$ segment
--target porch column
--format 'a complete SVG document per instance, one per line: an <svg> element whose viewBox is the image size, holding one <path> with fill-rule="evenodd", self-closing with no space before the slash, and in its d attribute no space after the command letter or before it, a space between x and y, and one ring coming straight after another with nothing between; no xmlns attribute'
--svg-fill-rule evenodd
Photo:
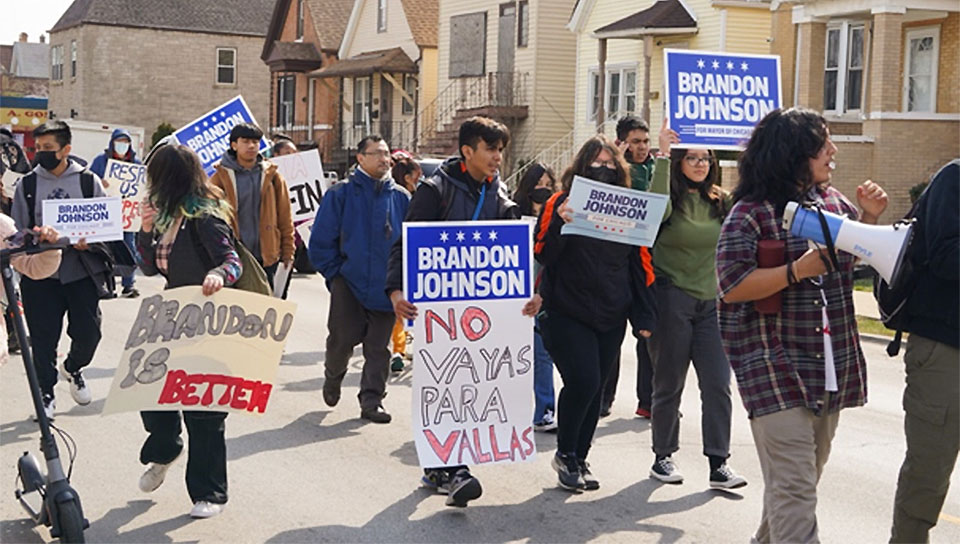
<svg viewBox="0 0 960 544"><path fill-rule="evenodd" d="M641 116L650 126L650 83L651 61L651 56L653 48L653 37L648 35L643 37L644 76L643 77L643 101L641 109Z"/></svg>
<svg viewBox="0 0 960 544"><path fill-rule="evenodd" d="M598 58L599 69L598 94L599 99L598 104L596 123L597 131L600 132L605 121L605 110L604 106L605 96L605 67L607 55L607 39L602 37L599 41Z"/></svg>
<svg viewBox="0 0 960 544"><path fill-rule="evenodd" d="M903 51L902 26L905 12L903 8L878 8L873 11L873 24L872 47L869 69L869 111L874 112L892 112L901 110L901 91L902 87L901 66Z"/></svg>

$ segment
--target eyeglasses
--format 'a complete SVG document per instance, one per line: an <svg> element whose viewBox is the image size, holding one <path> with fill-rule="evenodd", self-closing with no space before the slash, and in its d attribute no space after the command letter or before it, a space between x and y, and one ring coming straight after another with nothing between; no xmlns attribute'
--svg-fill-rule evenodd
<svg viewBox="0 0 960 544"><path fill-rule="evenodd" d="M699 164L710 164L712 161L712 157L709 156L705 157L700 157L689 155L683 157L683 160L690 166L696 166Z"/></svg>
<svg viewBox="0 0 960 544"><path fill-rule="evenodd" d="M362 155L378 157L379 158L390 158L391 154L386 151L374 151L370 152L361 152Z"/></svg>
<svg viewBox="0 0 960 544"><path fill-rule="evenodd" d="M598 168L603 167L611 169L616 169L616 162L612 160L605 161L595 161L590 164L590 168Z"/></svg>

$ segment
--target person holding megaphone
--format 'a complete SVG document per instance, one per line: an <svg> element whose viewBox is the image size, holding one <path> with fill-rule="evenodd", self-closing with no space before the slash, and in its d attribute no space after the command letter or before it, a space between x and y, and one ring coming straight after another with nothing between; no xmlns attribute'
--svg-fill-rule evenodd
<svg viewBox="0 0 960 544"><path fill-rule="evenodd" d="M718 317L724 349L736 374L739 388L750 421L764 480L764 508L755 539L759 542L817 542L816 488L828 456L841 409L866 403L866 369L855 318L852 294L855 255L837 251L835 259L819 248L810 248L806 238L793 235L783 227L784 210L790 202L809 204L851 220L874 224L887 207L888 196L880 186L868 180L857 188L856 200L862 211L830 184L837 149L831 140L826 121L818 112L799 108L773 110L758 123L739 161L740 182L733 194L735 203L723 223L717 249L717 271L720 302Z"/></svg>

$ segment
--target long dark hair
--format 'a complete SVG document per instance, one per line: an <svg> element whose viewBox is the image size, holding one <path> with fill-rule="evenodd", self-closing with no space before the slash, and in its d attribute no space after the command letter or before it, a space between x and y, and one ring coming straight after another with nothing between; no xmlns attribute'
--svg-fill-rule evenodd
<svg viewBox="0 0 960 544"><path fill-rule="evenodd" d="M602 134L597 134L586 141L579 150L572 163L564 172L561 178L562 190L569 191L575 175L586 176L591 164L595 161L601 151L605 150L612 156L615 163L620 186L629 187L629 168L617 146L606 136Z"/></svg>
<svg viewBox="0 0 960 544"><path fill-rule="evenodd" d="M419 170L422 172L422 168L412 157L406 156L398 156L398 154L394 154L394 164L391 170L391 174L394 182L408 190L408 192L413 193L416 186L408 186L405 180L407 175Z"/></svg>
<svg viewBox="0 0 960 544"><path fill-rule="evenodd" d="M557 180L552 169L540 162L535 162L528 167L521 179L513 196L513 200L518 204L522 215L533 215L533 203L530 198L530 194L537 185L545 173L551 179L551 189L556 192L557 186Z"/></svg>
<svg viewBox="0 0 960 544"><path fill-rule="evenodd" d="M157 210L155 224L158 232L162 233L171 225L178 216L193 218L205 215L214 215L226 221L230 220L232 213L231 208L219 190L208 183L200 159L190 148L183 145L166 145L153 154L147 166L148 190L149 201Z"/></svg>
<svg viewBox="0 0 960 544"><path fill-rule="evenodd" d="M803 195L813 183L808 160L816 157L828 141L827 123L823 116L816 112L805 108L791 108L786 110L773 110L758 123L739 162L739 183L733 194L734 201L746 200L752 202L770 201L781 213L787 202L802 200Z"/></svg>
<svg viewBox="0 0 960 544"><path fill-rule="evenodd" d="M717 184L719 176L719 165L715 153L709 149L710 165L707 176L703 181L696 185L701 198L711 204L711 213L714 217L722 219L728 211L724 209L724 192ZM682 165L688 150L684 149L675 149L671 151L670 164L671 179L670 184L670 197L674 213L684 213L682 202L688 193L688 177L683 173Z"/></svg>

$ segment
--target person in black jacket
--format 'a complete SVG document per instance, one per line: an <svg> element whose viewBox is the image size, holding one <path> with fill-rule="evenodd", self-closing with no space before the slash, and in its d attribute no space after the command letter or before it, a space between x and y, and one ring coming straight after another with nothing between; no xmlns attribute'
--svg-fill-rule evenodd
<svg viewBox="0 0 960 544"><path fill-rule="evenodd" d="M562 177L563 192L555 194L547 203L538 221L535 254L536 258L544 267L540 288L544 309L540 317L543 340L563 379L558 406L558 450L551 464L557 472L560 486L571 491L599 489L599 482L592 474L586 460L600 414L602 386L618 358L628 315L639 337L648 338L656 321L656 304L653 295L653 273L648 248L577 235L561 235L561 227L574 217L567 200L574 175L617 186L629 187L628 168L618 148L604 135L596 135L586 142Z"/></svg>
<svg viewBox="0 0 960 544"><path fill-rule="evenodd" d="M516 203L510 200L499 178L499 173L503 149L509 141L509 131L503 124L482 116L475 116L466 120L459 129L459 144L460 156L447 159L433 176L421 182L411 200L405 221L450 221L519 219L520 211ZM482 494L482 487L478 479L471 474L467 466L460 466L425 469L422 481L424 485L440 493L449 495L446 502L448 506L464 507ZM417 315L417 308L403 297L403 272L402 268L403 240L402 235L391 249L386 282L386 291L392 302L396 316L403 319L414 319ZM537 294L523 308L524 315L533 316L539 311L541 299Z"/></svg>
<svg viewBox="0 0 960 544"><path fill-rule="evenodd" d="M919 245L912 258L915 269L914 289L908 300L906 329L910 334L904 360L906 368L906 386L903 399L907 452L900 471L895 499L891 542L929 542L929 529L937 524L960 448L960 302L960 169L960 159L955 159L943 167L934 177L915 214L918 231L913 243Z"/></svg>
<svg viewBox="0 0 960 544"><path fill-rule="evenodd" d="M140 267L146 275L162 274L167 280L166 289L194 285L202 286L203 294L209 296L237 281L242 273L242 265L234 244L230 225L231 208L216 188L207 183L199 157L185 145L166 145L150 157L147 169L149 202L143 206L141 231L137 233L137 244L142 260ZM189 438L186 485L194 505L189 515L195 519L216 516L227 501L225 426L226 412L182 411ZM180 411L145 411L140 414L144 427L149 434L140 451L140 462L148 467L140 479L140 490L151 493L162 484L168 468L183 452Z"/></svg>

